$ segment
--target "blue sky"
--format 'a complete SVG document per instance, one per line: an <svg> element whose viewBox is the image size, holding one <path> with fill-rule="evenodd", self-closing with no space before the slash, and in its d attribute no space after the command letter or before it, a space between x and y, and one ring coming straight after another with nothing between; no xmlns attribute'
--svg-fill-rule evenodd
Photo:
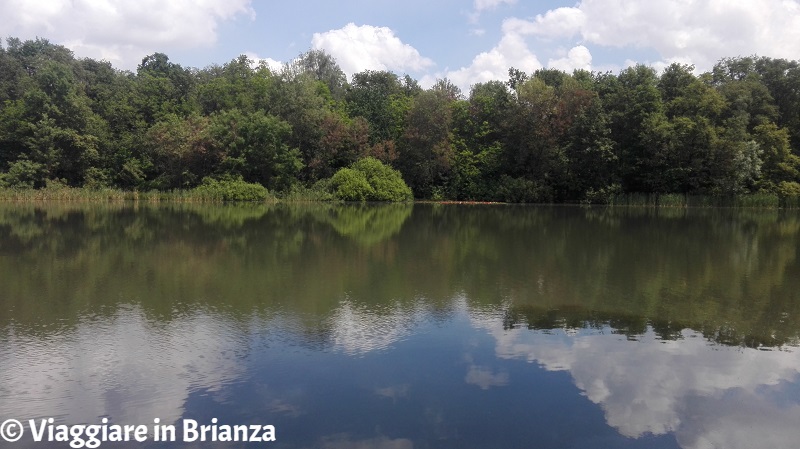
<svg viewBox="0 0 800 449"><path fill-rule="evenodd" d="M464 89L477 82L505 78L509 66L529 71L548 66L568 71L578 68L615 71L635 63L651 64L659 70L671 62L693 63L699 72L709 69L722 57L754 54L800 60L800 0L558 0L536 1L514 0L359 0L282 2L251 0L0 0L0 35L27 38L41 36L71 48L78 55L110 60L116 67L133 70L144 56L160 50L174 61L193 68L225 63L243 53L277 66L314 47L331 52L348 75L367 69L385 69L415 77L425 86L440 78L447 77Z"/></svg>

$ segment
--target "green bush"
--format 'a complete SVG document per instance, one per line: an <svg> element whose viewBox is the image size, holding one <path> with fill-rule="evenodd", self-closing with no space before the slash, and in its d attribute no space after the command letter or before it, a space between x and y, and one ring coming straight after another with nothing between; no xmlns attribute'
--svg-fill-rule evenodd
<svg viewBox="0 0 800 449"><path fill-rule="evenodd" d="M333 175L331 182L334 189L334 193L337 198L344 201L365 201L372 198L375 194L375 190L370 184L366 176L363 172L349 168L342 168Z"/></svg>
<svg viewBox="0 0 800 449"><path fill-rule="evenodd" d="M778 192L779 196L783 198L796 197L800 197L800 183L783 181L778 186Z"/></svg>
<svg viewBox="0 0 800 449"><path fill-rule="evenodd" d="M307 187L300 184L293 185L289 191L281 194L280 198L285 201L294 202L309 202L332 201L336 199L330 188L331 178L327 178L319 181L310 187Z"/></svg>
<svg viewBox="0 0 800 449"><path fill-rule="evenodd" d="M0 187L5 187L19 189L29 189L41 187L44 183L44 168L41 164L25 159L19 159L9 165L9 170L5 173L0 173Z"/></svg>
<svg viewBox="0 0 800 449"><path fill-rule="evenodd" d="M220 201L265 201L269 195L268 191L264 186L254 183L247 183L241 178L217 180L212 178L205 177L201 185L194 189L195 193L205 199Z"/></svg>
<svg viewBox="0 0 800 449"><path fill-rule="evenodd" d="M778 195L779 195L782 207L792 208L796 208L800 207L800 183L785 181L778 184Z"/></svg>
<svg viewBox="0 0 800 449"><path fill-rule="evenodd" d="M330 187L336 198L345 201L391 201L396 202L413 200L413 195L411 190L402 178L401 174L396 170L371 157L367 157L356 162L348 168L342 168L331 178Z"/></svg>

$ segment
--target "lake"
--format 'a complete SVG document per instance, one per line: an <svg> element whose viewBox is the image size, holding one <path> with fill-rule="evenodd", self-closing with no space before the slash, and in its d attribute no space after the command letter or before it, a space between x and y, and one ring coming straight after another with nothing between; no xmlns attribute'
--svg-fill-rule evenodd
<svg viewBox="0 0 800 449"><path fill-rule="evenodd" d="M70 447L68 442L35 442L28 421L56 426L98 425L175 426L175 441L156 441L152 432L144 442L121 447L232 447L400 449L445 448L797 448L800 428L800 212L779 210L600 208L485 205L276 205L238 206L118 204L114 205L44 204L0 204L0 420L19 419L25 433L13 444L0 440L0 447L29 448ZM191 421L200 425L274 427L274 441L250 444L184 440L182 430Z"/></svg>

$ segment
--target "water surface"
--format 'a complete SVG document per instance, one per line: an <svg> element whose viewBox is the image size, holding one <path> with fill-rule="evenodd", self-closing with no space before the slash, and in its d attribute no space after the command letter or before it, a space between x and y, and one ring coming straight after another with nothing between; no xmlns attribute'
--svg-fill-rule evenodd
<svg viewBox="0 0 800 449"><path fill-rule="evenodd" d="M187 417L208 424L274 424L278 439L266 447L295 448L710 448L795 447L800 439L800 216L795 212L722 209L660 209L428 205L358 206L256 206L0 204L0 419L55 418L56 424L98 424L103 417L120 424L178 423ZM11 447L69 447L65 444L36 444L27 436ZM196 447L190 444L149 442L136 447ZM240 443L197 447L247 447Z"/></svg>

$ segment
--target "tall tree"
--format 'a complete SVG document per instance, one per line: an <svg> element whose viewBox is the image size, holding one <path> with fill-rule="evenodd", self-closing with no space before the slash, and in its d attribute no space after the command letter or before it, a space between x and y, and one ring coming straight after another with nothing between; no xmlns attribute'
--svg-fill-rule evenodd
<svg viewBox="0 0 800 449"><path fill-rule="evenodd" d="M187 116L196 110L196 105L192 96L194 85L193 75L186 69L177 64L170 62L168 57L162 53L155 53L144 58L137 68L136 87L136 95L137 107L146 123L150 126L170 114L176 114L180 116Z"/></svg>
<svg viewBox="0 0 800 449"><path fill-rule="evenodd" d="M313 49L304 53L287 65L285 72L291 79L301 76L309 76L316 81L320 81L326 85L332 96L335 100L339 101L343 100L347 87L347 80L346 76L334 58L324 50L320 49Z"/></svg>
<svg viewBox="0 0 800 449"><path fill-rule="evenodd" d="M623 189L630 192L653 192L659 183L652 180L663 167L663 155L665 130L662 125L665 121L663 104L658 86L659 79L654 69L641 65L622 70L616 80L600 79L598 90L609 114L611 122L612 139L616 142Z"/></svg>
<svg viewBox="0 0 800 449"><path fill-rule="evenodd" d="M399 144L399 155L397 165L404 178L417 197L430 198L434 191L441 192L449 180L453 155L452 138L452 93L445 89L432 89L422 92L414 97L405 119L404 131Z"/></svg>

